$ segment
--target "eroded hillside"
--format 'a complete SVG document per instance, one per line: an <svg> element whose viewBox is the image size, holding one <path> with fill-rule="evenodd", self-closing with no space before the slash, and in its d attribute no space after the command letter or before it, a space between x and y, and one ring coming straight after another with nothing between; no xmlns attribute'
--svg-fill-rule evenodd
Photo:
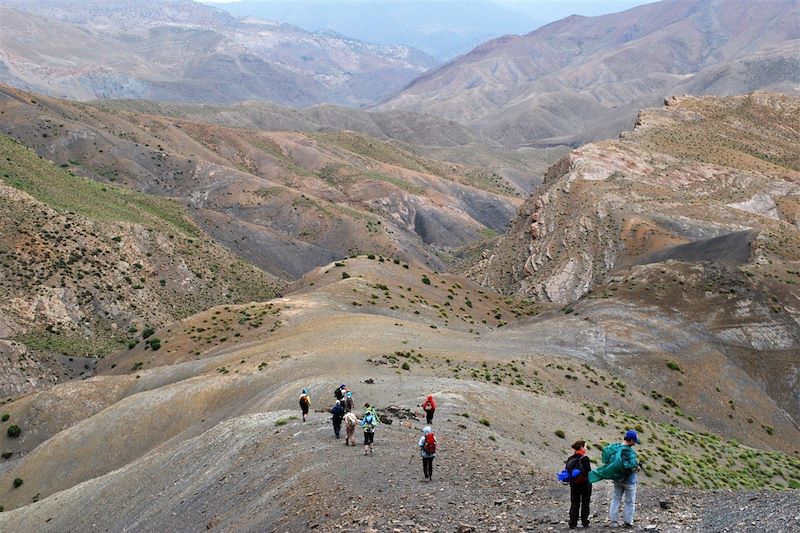
<svg viewBox="0 0 800 533"><path fill-rule="evenodd" d="M602 301L608 299L657 309L678 320L694 322L724 356L758 382L795 422L800 418L800 407L796 377L800 363L800 218L800 169L797 157L800 100L761 92L747 96L724 98L672 97L664 108L642 111L637 128L619 140L591 144L574 151L550 169L545 185L522 207L510 231L492 250L487 250L469 272L472 278L504 292L562 304L565 313L572 313L575 300ZM709 360L688 344L686 356L707 364Z"/></svg>
<svg viewBox="0 0 800 533"><path fill-rule="evenodd" d="M457 276L439 274L385 257L359 257L328 265L306 276L287 296L267 302L218 307L155 331L163 346L156 352L138 346L104 360L97 376L24 397L3 407L22 434L2 444L9 453L0 476L1 527L18 524L22 531L99 527L234 528L259 531L268 525L284 530L386 527L433 529L465 523L544 530L565 513L564 493L549 481L573 438L588 438L594 448L616 439L625 427L637 427L644 440L640 452L646 466L639 515L674 528L681 524L703 524L704 507L715 505L714 495L670 487L786 488L800 483L795 449L797 430L753 380L730 371L705 337L649 309L609 301L588 305L566 318L558 308L502 297ZM359 447L345 448L333 437L326 413L334 387L343 382L354 391L359 405L369 401L393 420L379 427L374 457L364 457ZM421 426L418 403L431 392L439 401L434 426L442 442L434 484L420 486L415 445ZM679 357L679 371L666 369L664 356L681 357L683 342L705 347L704 355L717 358L718 380ZM699 404L667 394L675 384L658 383L653 376L666 373L689 391L714 383L722 391ZM297 419L297 395L304 386L311 392L313 412L307 424ZM730 410L726 398L748 393L752 402L737 404L733 423L717 424ZM659 499L673 500L675 508L658 516ZM606 502L607 492L599 485L595 502ZM657 348L641 337L646 330L659 344ZM336 506L344 497L352 506ZM627 346L624 357L614 347ZM701 510L688 501L703 501Z"/></svg>
<svg viewBox="0 0 800 533"><path fill-rule="evenodd" d="M495 173L480 168L433 160L356 132L305 133L252 131L130 112L104 111L90 106L60 101L7 89L2 92L2 124L6 133L59 165L102 182L122 184L136 190L179 200L187 206L194 221L222 244L273 275L293 280L315 266L356 253L383 253L441 269L454 249L503 232L520 202L521 188Z"/></svg>
<svg viewBox="0 0 800 533"><path fill-rule="evenodd" d="M148 326L158 326L222 303L245 302L273 297L283 284L218 245L191 222L179 204L112 185L105 185L83 178L41 159L35 152L0 134L0 251L0 350L4 376L0 396L14 396L61 380L92 374L97 357L121 349Z"/></svg>
<svg viewBox="0 0 800 533"><path fill-rule="evenodd" d="M623 134L620 140L589 144L570 153L548 171L545 184L523 205L509 233L472 271L476 278L498 289L561 303L577 300L618 269L636 264L679 258L694 261L720 261L730 264L747 264L752 274L764 278L780 262L791 270L800 249L800 162L797 155L800 99L763 93L725 99L684 97L668 99L664 108L642 111L634 131ZM726 237L724 255L714 245L720 237Z"/></svg>

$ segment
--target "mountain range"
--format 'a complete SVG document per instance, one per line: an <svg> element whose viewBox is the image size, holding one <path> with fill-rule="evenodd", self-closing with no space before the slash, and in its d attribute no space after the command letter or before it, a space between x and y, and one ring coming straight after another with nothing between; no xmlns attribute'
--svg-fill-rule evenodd
<svg viewBox="0 0 800 533"><path fill-rule="evenodd" d="M322 2L312 1L279 2L255 0L224 3L208 3L233 14L280 21L296 25L310 31L328 30L366 42L385 45L403 44L422 51L442 61L447 60L467 52L476 46L492 38L511 33L527 33L545 23L515 9L485 0L434 2L385 1L377 2L351 1Z"/></svg>
<svg viewBox="0 0 800 533"><path fill-rule="evenodd" d="M358 106L392 94L437 62L431 57L405 46L379 46L325 33L309 33L297 27L264 20L239 20L228 14L189 0L145 1L140 2L79 0L65 2L50 0L35 1L3 0L0 4L4 30L0 38L0 81L25 89L78 100L101 98L135 98L179 102L209 102L226 103L257 99L298 106L329 102Z"/></svg>
<svg viewBox="0 0 800 533"><path fill-rule="evenodd" d="M617 13L595 17L568 17L521 36L505 36L489 42L439 68L422 75L408 87L377 108L382 110L399 109L430 113L462 123L508 146L531 146L576 145L614 136L631 125L639 109L657 104L673 94L740 94L759 89L796 94L800 85L800 37L798 4L792 0L769 2L748 2L733 0L696 0L677 2L657 2Z"/></svg>

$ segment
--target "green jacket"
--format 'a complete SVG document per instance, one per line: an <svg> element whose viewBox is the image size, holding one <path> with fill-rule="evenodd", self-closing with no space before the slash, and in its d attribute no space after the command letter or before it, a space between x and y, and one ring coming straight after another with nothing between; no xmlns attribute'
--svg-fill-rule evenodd
<svg viewBox="0 0 800 533"><path fill-rule="evenodd" d="M615 443L603 448L602 455L603 465L589 473L589 480L592 484L604 479L616 480L621 481L632 471L638 467L637 457L633 447L625 445L621 443Z"/></svg>

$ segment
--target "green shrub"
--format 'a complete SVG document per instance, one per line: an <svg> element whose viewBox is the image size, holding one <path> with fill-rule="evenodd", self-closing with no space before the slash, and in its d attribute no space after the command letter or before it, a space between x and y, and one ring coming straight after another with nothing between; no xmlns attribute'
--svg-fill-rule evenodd
<svg viewBox="0 0 800 533"><path fill-rule="evenodd" d="M351 277L347 272L342 272L342 276L341 274L342 279L347 279Z"/></svg>
<svg viewBox="0 0 800 533"><path fill-rule="evenodd" d="M429 285L431 284L431 280L427 277L429 276L423 274L421 280L423 284Z"/></svg>
<svg viewBox="0 0 800 533"><path fill-rule="evenodd" d="M666 363L666 366L671 370L681 372L682 372L681 368L680 367L676 361L672 360L671 360Z"/></svg>
<svg viewBox="0 0 800 533"><path fill-rule="evenodd" d="M275 426L282 426L287 424L288 422L288 420L283 418L281 418L275 421Z"/></svg>
<svg viewBox="0 0 800 533"><path fill-rule="evenodd" d="M149 340L149 343L151 350L156 351L160 349L161 345L161 341L159 338L153 337L153 338Z"/></svg>
<svg viewBox="0 0 800 533"><path fill-rule="evenodd" d="M564 430L560 429L558 429L555 431L555 435L562 439L566 438L565 437L565 433Z"/></svg>
<svg viewBox="0 0 800 533"><path fill-rule="evenodd" d="M155 333L154 329L150 327L146 327L143 331L142 334L142 338L145 339L149 338L151 336Z"/></svg>
<svg viewBox="0 0 800 533"><path fill-rule="evenodd" d="M488 419L484 418L480 418L479 421L479 423L483 425L488 427L490 426L490 422Z"/></svg>
<svg viewBox="0 0 800 533"><path fill-rule="evenodd" d="M2 415L2 422L5 422L9 420L10 418L10 414L6 413Z"/></svg>
<svg viewBox="0 0 800 533"><path fill-rule="evenodd" d="M410 366L408 362L406 361L405 363L404 361L401 367L404 370L410 370Z"/></svg>
<svg viewBox="0 0 800 533"><path fill-rule="evenodd" d="M24 483L22 478L15 478L13 481L13 487L16 488L20 487Z"/></svg>
<svg viewBox="0 0 800 533"><path fill-rule="evenodd" d="M21 432L21 428L17 425L12 425L8 427L7 432L7 436L10 438L16 438L20 436Z"/></svg>

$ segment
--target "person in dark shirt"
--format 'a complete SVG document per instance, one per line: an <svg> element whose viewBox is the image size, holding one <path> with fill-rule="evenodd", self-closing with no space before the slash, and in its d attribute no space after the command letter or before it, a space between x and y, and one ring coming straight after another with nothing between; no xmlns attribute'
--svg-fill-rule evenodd
<svg viewBox="0 0 800 533"><path fill-rule="evenodd" d="M332 421L335 435L336 439L340 439L340 431L343 417L345 413L344 408L338 399L330 411L332 415Z"/></svg>
<svg viewBox="0 0 800 533"><path fill-rule="evenodd" d="M579 439L571 446L575 453L566 460L566 469L571 472L576 469L580 470L580 475L572 478L569 482L571 503L569 513L569 529L576 529L579 517L584 528L589 527L590 502L592 490L592 485L588 480L588 475L591 470L591 466L589 458L586 454L585 441Z"/></svg>

